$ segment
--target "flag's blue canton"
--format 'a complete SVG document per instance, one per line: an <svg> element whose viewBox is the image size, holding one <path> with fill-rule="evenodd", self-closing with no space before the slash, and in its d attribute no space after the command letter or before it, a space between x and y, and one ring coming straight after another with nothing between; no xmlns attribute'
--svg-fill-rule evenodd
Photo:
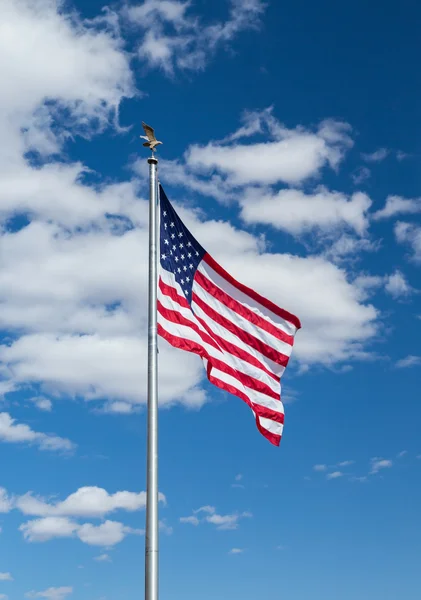
<svg viewBox="0 0 421 600"><path fill-rule="evenodd" d="M168 271L172 272L183 291L185 298L191 303L193 279L198 266L206 252L189 231L182 222L168 200L161 186L160 187L160 262L162 267Z"/></svg>

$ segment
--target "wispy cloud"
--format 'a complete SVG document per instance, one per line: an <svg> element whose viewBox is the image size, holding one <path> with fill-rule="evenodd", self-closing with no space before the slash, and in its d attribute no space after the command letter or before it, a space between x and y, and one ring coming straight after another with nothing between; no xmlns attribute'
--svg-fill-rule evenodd
<svg viewBox="0 0 421 600"><path fill-rule="evenodd" d="M385 206L381 209L374 213L373 218L377 220L389 218L399 214L415 214L421 212L421 198L406 198L394 195L389 195L386 200Z"/></svg>
<svg viewBox="0 0 421 600"><path fill-rule="evenodd" d="M386 277L385 289L392 297L396 299L409 296L414 292L413 288L410 286L402 272L398 270Z"/></svg>
<svg viewBox="0 0 421 600"><path fill-rule="evenodd" d="M410 154L407 153L401 150L398 150L396 153L396 157L398 161L402 161L410 157Z"/></svg>
<svg viewBox="0 0 421 600"><path fill-rule="evenodd" d="M245 488L244 484L240 483L243 479L243 475L241 474L237 474L235 477L235 482L231 484L231 487L234 488L244 489Z"/></svg>
<svg viewBox="0 0 421 600"><path fill-rule="evenodd" d="M364 160L368 162L374 163L381 162L389 155L389 150L385 148L380 148L375 151L371 153L362 153L361 155Z"/></svg>
<svg viewBox="0 0 421 600"><path fill-rule="evenodd" d="M245 518L250 518L252 515L248 512L244 512L242 513L236 513L224 515L215 514L207 516L206 519L207 522L215 525L218 530L226 530L237 529L239 525L239 520Z"/></svg>
<svg viewBox="0 0 421 600"><path fill-rule="evenodd" d="M29 521L20 525L19 529L22 533L24 538L27 542L34 543L46 542L52 539L61 538L72 538L76 536L84 543L88 545L110 547L120 543L128 534L143 535L143 530L130 528L120 522L107 520L97 526L91 523L85 523L81 524L73 520L66 517L46 517Z"/></svg>
<svg viewBox="0 0 421 600"><path fill-rule="evenodd" d="M343 476L343 473L340 471L335 471L331 473L328 473L326 476L326 477L328 480L335 479L339 478Z"/></svg>
<svg viewBox="0 0 421 600"><path fill-rule="evenodd" d="M398 243L404 244L408 244L412 251L412 259L416 262L421 262L421 227L416 224L398 221L395 225L394 229L395 237Z"/></svg>
<svg viewBox="0 0 421 600"><path fill-rule="evenodd" d="M370 462L371 462L370 474L377 474L380 470L390 468L393 466L393 462L391 460L375 457L373 458L372 458Z"/></svg>
<svg viewBox="0 0 421 600"><path fill-rule="evenodd" d="M317 464L313 466L313 470L317 472L322 472L326 471L328 467L327 466L326 464Z"/></svg>
<svg viewBox="0 0 421 600"><path fill-rule="evenodd" d="M340 467L347 467L352 465L356 463L355 462L354 460L344 460L346 461L339 462L338 465Z"/></svg>
<svg viewBox="0 0 421 600"><path fill-rule="evenodd" d="M167 535L172 535L173 531L173 527L167 524L165 520L160 520L159 523L159 530L166 534Z"/></svg>
<svg viewBox="0 0 421 600"><path fill-rule="evenodd" d="M63 600L69 595L73 592L73 588L69 586L65 586L61 587L51 587L43 591L37 592L31 591L24 595L28 598L42 598L48 600Z"/></svg>
<svg viewBox="0 0 421 600"><path fill-rule="evenodd" d="M80 488L62 501L56 502L47 502L42 498L35 496L30 492L16 498L15 505L23 514L27 515L44 517L49 516L84 517L89 517L100 518L112 512L119 510L125 510L131 512L144 509L146 506L146 492L134 492L123 490L110 494L103 488L92 486L88 486ZM164 495L160 492L159 497L159 501L165 504L166 500Z"/></svg>
<svg viewBox="0 0 421 600"><path fill-rule="evenodd" d="M421 356L409 355L408 356L404 358L397 361L396 366L398 368L407 368L417 366L421 366Z"/></svg>
<svg viewBox="0 0 421 600"><path fill-rule="evenodd" d="M181 517L179 518L180 523L186 524L190 524L194 526L198 526L200 522L200 521L196 516L192 515L193 516Z"/></svg>
<svg viewBox="0 0 421 600"><path fill-rule="evenodd" d="M138 56L152 68L158 68L170 75L174 74L176 69L182 70L197 71L203 70L210 59L221 47L225 47L231 42L243 31L257 28L266 5L260 0L230 0L230 17L225 21L217 21L211 24L202 23L199 18L190 14L191 2L175 0L147 0L141 4L131 6L123 11L123 16L136 28L142 33L142 38L138 48Z"/></svg>
<svg viewBox="0 0 421 600"><path fill-rule="evenodd" d="M6 489L1 487L0 488L0 513L7 513L11 511L13 507L14 503L14 499L10 497Z"/></svg>
<svg viewBox="0 0 421 600"><path fill-rule="evenodd" d="M39 397L34 397L29 400L38 408L38 409L42 411L49 412L52 410L52 403L49 399L42 396L37 396Z"/></svg>
<svg viewBox="0 0 421 600"><path fill-rule="evenodd" d="M110 556L107 554L105 553L98 556L94 557L94 561L95 560L99 562L111 562L112 560Z"/></svg>
<svg viewBox="0 0 421 600"><path fill-rule="evenodd" d="M352 173L351 177L355 185L359 185L363 183L369 179L371 175L371 172L369 168L365 167L360 167L353 172L355 173Z"/></svg>
<svg viewBox="0 0 421 600"><path fill-rule="evenodd" d="M68 439L53 435L35 431L25 424L19 423L6 412L0 413L0 441L11 443L24 443L36 445L40 450L55 451L64 451L69 452L75 449L76 445Z"/></svg>
<svg viewBox="0 0 421 600"><path fill-rule="evenodd" d="M406 450L404 450L400 452L397 454L398 459L399 458L401 458L408 454L408 451Z"/></svg>
<svg viewBox="0 0 421 600"><path fill-rule="evenodd" d="M224 530L237 529L239 525L239 520L246 518L252 518L252 513L245 511L241 513L239 512L223 515L216 513L216 508L212 506L204 506L195 510L191 516L183 517L179 519L181 523L197 526L201 523L206 522L215 525L217 529ZM202 518L195 516L202 513L206 516Z"/></svg>
<svg viewBox="0 0 421 600"><path fill-rule="evenodd" d="M13 578L10 572L0 572L0 581L13 581Z"/></svg>
<svg viewBox="0 0 421 600"><path fill-rule="evenodd" d="M209 514L213 514L216 512L216 508L212 506L208 505L207 505L200 507L200 508L193 511L195 513L193 514L198 514L202 512L205 513Z"/></svg>
<svg viewBox="0 0 421 600"><path fill-rule="evenodd" d="M232 548L229 552L229 554L235 555L239 554L244 553L245 550L241 548Z"/></svg>

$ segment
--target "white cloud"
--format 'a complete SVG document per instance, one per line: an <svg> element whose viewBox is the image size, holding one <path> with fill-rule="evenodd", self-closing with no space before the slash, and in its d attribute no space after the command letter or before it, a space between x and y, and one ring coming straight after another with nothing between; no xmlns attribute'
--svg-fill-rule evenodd
<svg viewBox="0 0 421 600"><path fill-rule="evenodd" d="M172 535L173 531L173 527L168 525L165 520L160 520L159 523L159 530L165 534L168 535Z"/></svg>
<svg viewBox="0 0 421 600"><path fill-rule="evenodd" d="M358 167L360 168L356 169L354 173L352 173L351 177L355 185L359 185L363 183L369 179L371 175L371 170L366 167Z"/></svg>
<svg viewBox="0 0 421 600"><path fill-rule="evenodd" d="M349 126L341 122L323 121L315 132L299 128L292 130L285 128L280 122L272 122L268 124L272 132L273 141L250 144L238 144L224 145L214 141L204 146L192 145L186 153L185 159L188 166L197 172L207 173L215 169L227 177L226 185L239 186L249 184L274 184L280 182L291 184L298 184L312 177L316 177L324 166L337 168L347 149L353 144L348 134Z"/></svg>
<svg viewBox="0 0 421 600"><path fill-rule="evenodd" d="M51 587L43 591L38 592L32 591L25 594L26 598L43 598L47 600L65 600L65 598L73 592L73 588L69 586L65 586L61 587Z"/></svg>
<svg viewBox="0 0 421 600"><path fill-rule="evenodd" d="M339 462L338 465L340 467L345 467L350 466L356 463L352 460L347 460L345 461Z"/></svg>
<svg viewBox="0 0 421 600"><path fill-rule="evenodd" d="M421 356L411 355L409 355L404 358L397 361L396 366L398 368L406 368L416 366L421 366Z"/></svg>
<svg viewBox="0 0 421 600"><path fill-rule="evenodd" d="M124 526L122 523L108 520L99 525L94 525L90 523L86 523L80 526L77 531L77 535L81 541L89 545L102 546L112 546L122 541L127 534L143 535L143 530L135 529Z"/></svg>
<svg viewBox="0 0 421 600"><path fill-rule="evenodd" d="M373 214L373 218L377 220L392 217L398 214L413 214L421 212L421 198L413 199L407 199L396 195L392 195L387 197L385 205L382 209Z"/></svg>
<svg viewBox="0 0 421 600"><path fill-rule="evenodd" d="M0 513L8 513L13 507L13 501L14 500L9 497L6 489L2 487L0 487Z"/></svg>
<svg viewBox="0 0 421 600"><path fill-rule="evenodd" d="M184 517L180 517L180 523L186 524L190 524L196 526L198 526L200 522L200 521L196 516L192 515L193 516Z"/></svg>
<svg viewBox="0 0 421 600"><path fill-rule="evenodd" d="M317 464L313 466L313 470L317 472L322 472L327 470L327 465L323 464Z"/></svg>
<svg viewBox="0 0 421 600"><path fill-rule="evenodd" d="M52 401L47 398L41 396L39 397L34 397L29 400L34 403L37 408L42 411L49 412L52 410Z"/></svg>
<svg viewBox="0 0 421 600"><path fill-rule="evenodd" d="M404 450L400 452L397 454L398 459L399 458L401 458L408 454L408 451L406 450Z"/></svg>
<svg viewBox="0 0 421 600"><path fill-rule="evenodd" d="M24 539L30 542L44 542L56 538L65 538L72 537L80 525L66 517L44 517L46 518L37 519L29 521L20 525L19 530L23 533Z"/></svg>
<svg viewBox="0 0 421 600"><path fill-rule="evenodd" d="M381 469L390 468L393 466L393 462L390 460L375 457L371 459L371 467L370 474L377 474Z"/></svg>
<svg viewBox="0 0 421 600"><path fill-rule="evenodd" d="M2 36L1 57L0 67L3 77L10 73L11 63L21 76L10 79L10 83L6 90L2 90L2 96L9 109L33 108L43 103L46 97L62 99L67 102L83 102L78 112L80 117L84 118L83 110L105 118L110 107L115 107L123 94L131 94L133 90L128 58L121 49L122 40L115 37L109 29L100 31L94 27L90 27L88 22L81 22L73 12L71 17L59 8L56 2L49 0L38 0L36 8L29 0L3 0ZM34 46L38 47L36 55L30 51Z"/></svg>
<svg viewBox="0 0 421 600"><path fill-rule="evenodd" d="M193 511L196 515L197 514L202 512L208 514L213 514L216 512L216 508L212 506L208 505L207 505L200 507L200 508Z"/></svg>
<svg viewBox="0 0 421 600"><path fill-rule="evenodd" d="M381 162L389 155L389 150L385 148L379 148L379 149L371 153L362 153L361 155L362 157L365 161L374 163Z"/></svg>
<svg viewBox="0 0 421 600"><path fill-rule="evenodd" d="M218 530L228 530L237 529L239 525L239 520L243 518L248 518L252 516L249 512L244 512L242 513L237 513L225 515L220 515L215 513L211 515L206 516L205 519L208 523L214 524Z"/></svg>
<svg viewBox="0 0 421 600"><path fill-rule="evenodd" d="M244 549L238 548L232 548L229 552L229 554L236 555L243 553L244 553Z"/></svg>
<svg viewBox="0 0 421 600"><path fill-rule="evenodd" d="M146 0L143 4L128 7L123 13L128 20L143 33L138 49L139 57L147 63L150 67L163 69L167 74L172 74L175 69L196 71L204 69L207 63L219 48L226 46L242 31L255 28L259 25L260 17L264 10L265 6L261 0L230 0L230 17L224 22L215 22L209 25L203 23L196 17L191 15L189 10L192 4L190 1L183 2L178 0Z"/></svg>
<svg viewBox="0 0 421 600"><path fill-rule="evenodd" d="M107 520L99 525L94 525L91 523L80 524L66 517L47 517L33 520L22 524L19 529L23 534L25 540L29 542L45 542L57 538L68 538L77 536L82 542L89 545L110 547L122 541L127 534L133 534L142 535L144 531L131 528L119 522Z"/></svg>
<svg viewBox="0 0 421 600"><path fill-rule="evenodd" d="M323 256L334 263L355 262L360 259L363 252L374 252L378 250L380 246L380 240L373 240L366 237L357 237L354 235L343 232L334 240L328 238L328 242L323 251Z"/></svg>
<svg viewBox="0 0 421 600"><path fill-rule="evenodd" d="M5 594L0 594L0 600L8 600L8 596Z"/></svg>
<svg viewBox="0 0 421 600"><path fill-rule="evenodd" d="M368 196L360 192L355 193L349 198L344 194L336 192L331 192L323 188L312 194L307 194L300 190L292 189L284 189L274 194L257 189L248 191L240 202L241 206L241 216L245 222L266 224L296 235L315 229L326 231L334 231L346 227L361 235L365 234L368 226L368 211L371 205L371 201Z"/></svg>
<svg viewBox="0 0 421 600"><path fill-rule="evenodd" d="M397 269L393 274L389 275L386 279L385 288L386 292L390 294L395 299L408 296L413 292L413 288L410 286L402 272Z"/></svg>
<svg viewBox="0 0 421 600"><path fill-rule="evenodd" d="M243 124L239 129L222 140L224 142L232 142L243 138L247 138L259 133L262 133L263 128L272 118L272 112L273 108L269 107L261 111L244 111L241 120Z"/></svg>
<svg viewBox="0 0 421 600"><path fill-rule="evenodd" d="M365 299L369 297L373 292L382 286L385 282L385 278L382 276L374 275L360 274L355 278L353 283L359 290L361 299Z"/></svg>
<svg viewBox="0 0 421 600"><path fill-rule="evenodd" d="M134 405L127 402L119 401L108 403L103 407L103 412L113 414L132 414L135 410Z"/></svg>
<svg viewBox="0 0 421 600"><path fill-rule="evenodd" d="M139 492L119 491L113 494L109 494L105 489L93 486L88 486L80 488L61 502L49 503L28 493L16 499L16 507L25 515L48 517L46 516L71 517L87 517L100 518L116 510L125 510L130 512L140 510L146 508L146 492ZM165 503L165 497L161 492L159 498L161 502Z"/></svg>
<svg viewBox="0 0 421 600"><path fill-rule="evenodd" d="M416 225L403 222L397 222L394 229L396 240L401 243L409 244L412 250L413 254L413 259L416 261L421 261L421 227Z"/></svg>
<svg viewBox="0 0 421 600"><path fill-rule="evenodd" d="M11 573L7 572L0 572L0 581L13 581L13 577L12 577Z"/></svg>
<svg viewBox="0 0 421 600"><path fill-rule="evenodd" d="M99 562L112 562L112 560L110 556L107 554L105 553L94 557L94 561L95 560Z"/></svg>
<svg viewBox="0 0 421 600"><path fill-rule="evenodd" d="M42 517L25 522L18 527L27 542L44 542L56 538L70 538L77 537L84 543L96 546L112 546L120 542L129 534L142 535L144 531L125 526L122 522L107 520L98 525L90 523L79 523L76 519L81 517L94 518L102 518L116 510L136 511L146 507L146 492L137 493L125 491L121 491L111 494L102 488L90 486L80 488L61 502L47 502L41 498L35 497L30 493L14 498L10 508L15 507L26 515ZM162 521L159 526L167 534L171 533L172 529ZM165 503L165 496L160 493L159 498L161 502ZM106 560L104 557L97 560Z"/></svg>
<svg viewBox="0 0 421 600"><path fill-rule="evenodd" d="M326 476L326 477L328 480L335 479L339 478L343 476L343 473L340 471L335 471L331 473L328 473Z"/></svg>
<svg viewBox="0 0 421 600"><path fill-rule="evenodd" d="M218 530L226 530L237 529L239 525L239 521L244 518L248 518L252 517L251 513L245 511L241 513L236 512L231 514L223 515L216 514L216 508L212 506L207 505L193 511L194 515L187 517L181 517L179 522L191 524L197 526L201 523L206 522L215 525ZM205 515L202 519L196 516L202 513Z"/></svg>
<svg viewBox="0 0 421 600"><path fill-rule="evenodd" d="M237 474L235 477L235 481L239 482L240 481L243 479L243 475L241 474Z"/></svg>
<svg viewBox="0 0 421 600"><path fill-rule="evenodd" d="M37 445L41 450L56 451L70 451L74 450L75 446L70 440L53 435L37 432L31 429L28 425L16 423L16 420L11 417L9 413L3 412L0 415L0 441L11 443L27 443Z"/></svg>
<svg viewBox="0 0 421 600"><path fill-rule="evenodd" d="M122 96L133 96L134 90L128 57L122 48L122 42L117 33L80 20L74 11L69 17L61 4L50 0L40 0L35 4L29 0L3 0L0 28L0 77L2 81L8 81L8 85L2 87L0 98L0 130L3 143L0 152L0 204L7 200L4 196L5 188L13 181L20 182L16 189L17 194L27 186L32 187L37 170L29 166L24 157L27 150L35 150L42 156L58 153L71 130L88 137L92 130L102 129L115 114ZM18 201L10 211L17 212L21 207ZM56 165L51 168L58 170L60 166ZM15 191L11 188L12 197Z"/></svg>

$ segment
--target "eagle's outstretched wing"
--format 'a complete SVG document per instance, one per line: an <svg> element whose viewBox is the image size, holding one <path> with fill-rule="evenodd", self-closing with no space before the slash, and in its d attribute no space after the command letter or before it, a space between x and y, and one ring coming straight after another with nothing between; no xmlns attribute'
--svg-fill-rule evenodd
<svg viewBox="0 0 421 600"><path fill-rule="evenodd" d="M154 129L143 122L142 121L142 126L144 130L148 140L151 142L155 142L157 141L155 136Z"/></svg>

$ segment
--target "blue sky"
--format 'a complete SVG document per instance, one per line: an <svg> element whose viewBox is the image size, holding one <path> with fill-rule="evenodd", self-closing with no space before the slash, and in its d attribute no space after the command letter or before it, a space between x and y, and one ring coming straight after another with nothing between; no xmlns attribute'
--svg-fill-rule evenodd
<svg viewBox="0 0 421 600"><path fill-rule="evenodd" d="M421 460L419 391L421 359L420 266L421 262L419 12L414 3L279 3L248 0L116 2L105 10L102 1L56 3L52 0L5 0L0 28L0 134L0 285L1 369L0 460L0 599L95 600L137 599L143 595L147 274L147 199L146 154L139 139L142 119L154 126L161 140L159 178L197 240L236 277L300 317L302 324L283 383L286 419L281 448L272 447L257 431L247 406L208 384L200 360L160 343L161 598L178 600L271 597L293 600L419 599Z"/></svg>

